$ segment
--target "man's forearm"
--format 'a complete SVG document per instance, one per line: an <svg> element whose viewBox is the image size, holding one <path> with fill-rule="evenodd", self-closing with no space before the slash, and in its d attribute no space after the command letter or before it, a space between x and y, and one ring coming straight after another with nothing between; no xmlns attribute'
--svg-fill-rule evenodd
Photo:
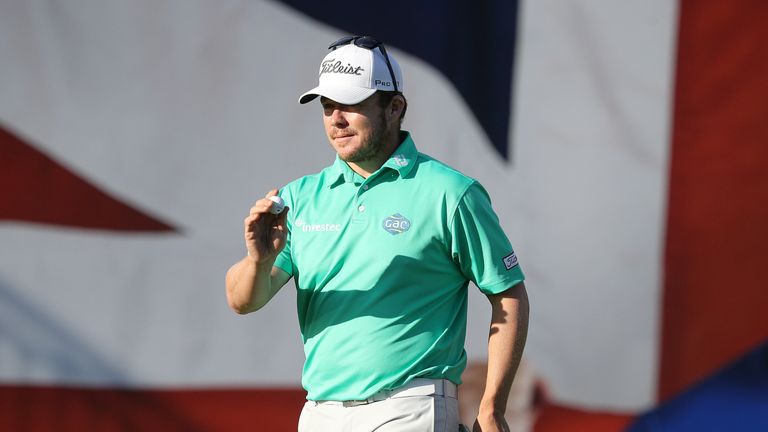
<svg viewBox="0 0 768 432"><path fill-rule="evenodd" d="M226 288L228 305L237 313L242 314L252 312L259 309L267 303L274 293L271 286L271 273L272 265L260 265L248 257L245 258L231 267L227 273L226 278Z"/></svg>
<svg viewBox="0 0 768 432"><path fill-rule="evenodd" d="M492 306L492 316L488 346L488 368L485 391L480 406L480 413L488 415L504 415L511 386L521 359L527 336L529 307L526 289L522 282L504 292L496 295L489 296Z"/></svg>

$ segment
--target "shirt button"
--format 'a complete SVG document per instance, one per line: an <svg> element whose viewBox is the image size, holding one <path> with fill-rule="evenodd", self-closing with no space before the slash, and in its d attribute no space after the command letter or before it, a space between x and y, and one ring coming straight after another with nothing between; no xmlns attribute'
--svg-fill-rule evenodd
<svg viewBox="0 0 768 432"><path fill-rule="evenodd" d="M363 184L363 189L366 190L368 190L369 186L370 185L365 184L364 186Z"/></svg>
<svg viewBox="0 0 768 432"><path fill-rule="evenodd" d="M360 212L364 212L365 211L365 207L364 205L360 205L358 208L359 213Z"/></svg>

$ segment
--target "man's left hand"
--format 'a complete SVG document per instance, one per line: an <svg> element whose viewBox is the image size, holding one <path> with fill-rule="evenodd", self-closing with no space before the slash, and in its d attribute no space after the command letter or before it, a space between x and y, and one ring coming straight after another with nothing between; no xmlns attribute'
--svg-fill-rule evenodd
<svg viewBox="0 0 768 432"><path fill-rule="evenodd" d="M509 432L510 429L503 415L497 414L486 416L478 416L473 426L473 432Z"/></svg>

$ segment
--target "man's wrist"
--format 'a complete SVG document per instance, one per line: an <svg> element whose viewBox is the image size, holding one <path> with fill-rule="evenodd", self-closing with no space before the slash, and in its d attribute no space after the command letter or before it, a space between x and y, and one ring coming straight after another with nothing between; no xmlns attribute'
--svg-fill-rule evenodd
<svg viewBox="0 0 768 432"><path fill-rule="evenodd" d="M245 260L249 262L256 267L257 271L261 271L265 270L270 272L274 264L274 259L272 260L260 261L255 257L251 254L249 250L247 250Z"/></svg>
<svg viewBox="0 0 768 432"><path fill-rule="evenodd" d="M505 415L506 407L506 403L499 400L495 398L484 398L481 399L478 411L478 416L492 417L496 415L503 416Z"/></svg>

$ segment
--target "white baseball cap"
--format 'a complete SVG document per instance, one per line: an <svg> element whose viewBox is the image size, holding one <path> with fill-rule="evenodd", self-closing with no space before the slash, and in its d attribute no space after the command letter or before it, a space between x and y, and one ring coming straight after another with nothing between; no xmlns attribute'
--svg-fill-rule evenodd
<svg viewBox="0 0 768 432"><path fill-rule="evenodd" d="M339 46L327 54L321 63L319 71L319 85L300 96L299 103L304 104L313 100L319 96L324 96L336 102L347 105L353 105L363 101L378 90L403 92L403 81L400 67L394 58L382 51L381 46L377 46L370 49L358 46L354 43L358 38L349 38L351 43ZM397 82L395 87L392 81L393 73ZM386 59L387 57L392 68L391 74Z"/></svg>

